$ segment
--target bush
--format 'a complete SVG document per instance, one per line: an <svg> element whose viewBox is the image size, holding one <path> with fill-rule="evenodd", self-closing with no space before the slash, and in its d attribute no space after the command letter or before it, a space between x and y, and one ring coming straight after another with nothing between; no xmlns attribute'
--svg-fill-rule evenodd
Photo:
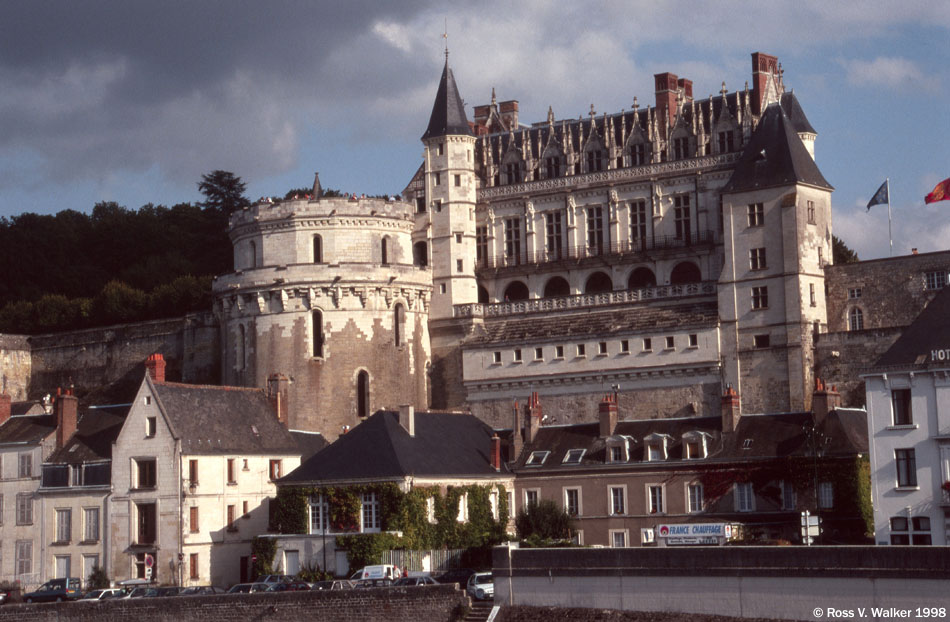
<svg viewBox="0 0 950 622"><path fill-rule="evenodd" d="M573 526L572 518L552 500L543 500L529 505L518 513L515 523L519 538L540 545L545 541L552 541L569 540Z"/></svg>
<svg viewBox="0 0 950 622"><path fill-rule="evenodd" d="M88 590L109 588L111 583L107 573L102 567L95 565L87 578L87 584L86 589Z"/></svg>

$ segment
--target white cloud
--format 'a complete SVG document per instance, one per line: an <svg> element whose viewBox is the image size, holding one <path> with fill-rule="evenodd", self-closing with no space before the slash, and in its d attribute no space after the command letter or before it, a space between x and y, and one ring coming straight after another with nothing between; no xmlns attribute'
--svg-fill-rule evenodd
<svg viewBox="0 0 950 622"><path fill-rule="evenodd" d="M914 62L908 59L896 57L878 57L872 60L857 60L839 59L839 63L846 69L846 78L849 83L859 86L873 87L877 86L894 89L924 83L924 75Z"/></svg>

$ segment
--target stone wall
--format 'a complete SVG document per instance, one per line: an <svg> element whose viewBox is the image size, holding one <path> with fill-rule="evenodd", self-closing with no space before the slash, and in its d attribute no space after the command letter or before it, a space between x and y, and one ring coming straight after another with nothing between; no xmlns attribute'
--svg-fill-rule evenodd
<svg viewBox="0 0 950 622"><path fill-rule="evenodd" d="M494 622L550 622L554 620L569 620L573 622L727 622L740 619L735 617L707 615L699 616L693 614L679 613L623 611L596 609L515 606L501 608ZM774 618L744 618L745 622L774 622Z"/></svg>
<svg viewBox="0 0 950 622"><path fill-rule="evenodd" d="M427 586L423 587L331 591L266 593L123 600L88 601L54 604L13 605L0 608L0 622L36 622L52 620L59 622L174 622L244 622L249 620L283 622L338 622L361 621L398 622L453 622L461 619L460 613L470 606L470 601L464 592L452 586Z"/></svg>
<svg viewBox="0 0 950 622"><path fill-rule="evenodd" d="M867 372L901 335L904 327L891 327L859 331L827 333L819 335L815 349L816 373L827 385L836 387L842 398L842 405L848 407L864 407L866 403L864 382L860 375Z"/></svg>
<svg viewBox="0 0 950 622"><path fill-rule="evenodd" d="M29 338L23 335L0 334L0 393L5 393L11 397L13 401L23 401L27 399L30 385L31 367L31 360Z"/></svg>

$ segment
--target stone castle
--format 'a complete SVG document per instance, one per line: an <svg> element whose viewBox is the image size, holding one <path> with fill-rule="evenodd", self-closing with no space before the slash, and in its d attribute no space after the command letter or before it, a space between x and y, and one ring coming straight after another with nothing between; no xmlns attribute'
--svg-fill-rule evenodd
<svg viewBox="0 0 950 622"><path fill-rule="evenodd" d="M594 421L601 396L617 390L621 414L628 419L717 414L727 385L739 393L743 413L808 410L817 377L841 386L848 404L863 404L857 373L892 342L947 279L950 253L936 253L832 267L832 188L815 163L816 135L774 56L753 53L751 86L696 99L691 80L657 73L654 104L622 111L561 120L549 109L546 121L522 125L515 100L478 105L470 122L447 61L424 135L424 161L398 200L322 197L317 179L311 197L256 204L232 216L229 233L234 246L234 271L215 279L213 310L179 319L35 337L0 336L0 370L13 399L37 397L67 382L94 399L104 386L140 381L142 360L153 351L164 354L170 378L191 382L264 387L281 399L292 428L319 431L332 439L376 410L404 405L470 411L496 427L510 427L512 403L537 391L552 422Z"/></svg>

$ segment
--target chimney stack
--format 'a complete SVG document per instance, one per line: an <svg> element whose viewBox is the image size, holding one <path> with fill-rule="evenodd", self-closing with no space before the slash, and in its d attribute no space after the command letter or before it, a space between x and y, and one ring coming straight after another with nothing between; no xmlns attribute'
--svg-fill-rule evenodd
<svg viewBox="0 0 950 622"><path fill-rule="evenodd" d="M64 394L62 389L57 389L57 394L54 407L56 430L56 448L59 449L63 448L66 442L75 432L77 428L78 410L78 399L72 395L72 391L68 389Z"/></svg>
<svg viewBox="0 0 950 622"><path fill-rule="evenodd" d="M166 363L161 353L155 353L150 355L149 355L145 363L146 369L153 382L160 383L165 383L165 371Z"/></svg>
<svg viewBox="0 0 950 622"><path fill-rule="evenodd" d="M11 396L5 393L0 393L0 425L1 425L10 419L12 410L12 400Z"/></svg>
<svg viewBox="0 0 950 622"><path fill-rule="evenodd" d="M523 448L524 441L523 441L521 420L519 404L515 400L513 410L513 423L512 446L511 460L516 460L519 458Z"/></svg>
<svg viewBox="0 0 950 622"><path fill-rule="evenodd" d="M722 398L721 406L722 428L722 433L733 433L736 429L741 415L740 408L740 396L729 384Z"/></svg>
<svg viewBox="0 0 950 622"><path fill-rule="evenodd" d="M778 89L778 84L779 74L777 57L765 54L760 52L752 53L753 85L753 95L751 105L753 114L760 116L765 107L764 102L766 88L770 77L774 80L776 89Z"/></svg>
<svg viewBox="0 0 950 622"><path fill-rule="evenodd" d="M841 397L834 386L829 389L820 378L816 378L816 388L812 400L812 409L816 424L821 422L831 411L841 406Z"/></svg>
<svg viewBox="0 0 950 622"><path fill-rule="evenodd" d="M273 407L278 421L289 427L287 401L287 391L289 379L281 373L274 373L268 377L267 384L267 396Z"/></svg>
<svg viewBox="0 0 950 622"><path fill-rule="evenodd" d="M618 420L618 406L613 394L606 394L599 405L599 427L600 437L605 438L611 436L614 432L616 428Z"/></svg>
<svg viewBox="0 0 950 622"><path fill-rule="evenodd" d="M399 422L402 427L408 431L410 437L415 437L414 407L411 405L399 405Z"/></svg>
<svg viewBox="0 0 950 622"><path fill-rule="evenodd" d="M677 110L676 105L677 95L679 88L679 80L676 75L666 71L665 73L655 74L655 91L657 119L663 119L662 133L665 137L667 128L674 122Z"/></svg>
<svg viewBox="0 0 950 622"><path fill-rule="evenodd" d="M533 392L530 397L526 410L526 430L527 430L525 442L530 444L534 441L541 424L542 416L542 410L538 394L537 392Z"/></svg>
<svg viewBox="0 0 950 622"><path fill-rule="evenodd" d="M495 471L500 471L501 463L501 441L497 433L494 433L491 439L492 444L491 453L491 464Z"/></svg>

